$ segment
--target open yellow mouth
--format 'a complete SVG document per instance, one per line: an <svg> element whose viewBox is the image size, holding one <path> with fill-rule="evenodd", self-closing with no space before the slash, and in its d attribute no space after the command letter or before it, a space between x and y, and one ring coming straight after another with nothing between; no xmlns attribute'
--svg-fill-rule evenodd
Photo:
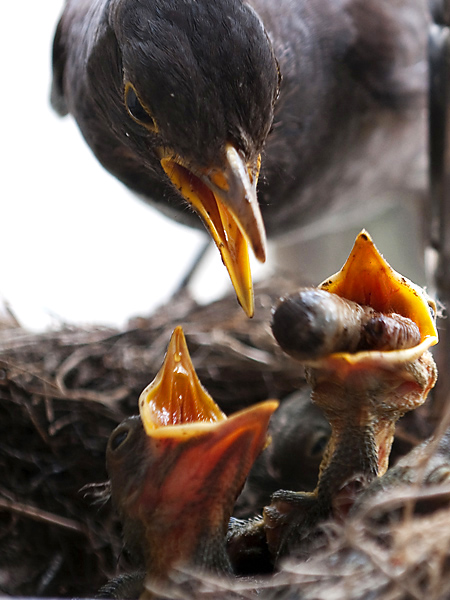
<svg viewBox="0 0 450 600"><path fill-rule="evenodd" d="M368 306L384 314L396 313L411 320L418 326L420 333L420 343L412 348L399 350L389 355L395 360L400 356L406 360L414 360L414 356L419 356L426 350L438 342L438 335L435 323L436 305L423 289L395 271L386 261L376 247L368 233L363 230L357 237L353 248L346 262L340 271L323 282L319 287L324 290L361 305ZM368 352L361 352L354 354L343 353L349 361L354 362L365 356Z"/></svg>
<svg viewBox="0 0 450 600"><path fill-rule="evenodd" d="M193 367L182 328L178 326L173 332L162 367L151 384L143 391L139 399L140 420L125 420L114 442L108 445L108 469L111 478L114 501L124 517L125 528L131 542L141 544L149 578L153 576L155 581L164 581L174 569L192 564L203 538L209 544L224 539L234 503L256 458L268 443L267 427L271 416L278 406L278 401L266 401L238 412L227 418L202 386Z"/></svg>
<svg viewBox="0 0 450 600"><path fill-rule="evenodd" d="M226 416L217 405L201 384L196 373L191 360L182 328L178 326L173 332L162 368L154 379L143 391L139 400L139 408L142 421L147 434L153 436L166 435L168 427L177 426L173 433L183 434L181 426L189 424L212 423L225 420Z"/></svg>
<svg viewBox="0 0 450 600"><path fill-rule="evenodd" d="M139 399L139 409L142 422L147 435L154 438L190 439L220 428L224 431L217 436L226 439L228 444L238 437L250 433L260 439L264 436L269 417L278 406L278 401L267 401L239 412L227 418L201 384L196 373L191 360L182 328L178 326L173 332L163 365L155 378L144 390Z"/></svg>
<svg viewBox="0 0 450 600"><path fill-rule="evenodd" d="M209 231L221 254L222 260L227 269L239 302L248 316L253 316L254 311L253 290L249 259L248 244L250 244L257 259L264 263L266 254L266 246L265 233L261 215L256 199L256 185L259 167L259 158L254 168L246 167L234 146L227 146L225 166L221 169L195 173L178 158L171 155L161 157L161 165L173 184L198 214Z"/></svg>

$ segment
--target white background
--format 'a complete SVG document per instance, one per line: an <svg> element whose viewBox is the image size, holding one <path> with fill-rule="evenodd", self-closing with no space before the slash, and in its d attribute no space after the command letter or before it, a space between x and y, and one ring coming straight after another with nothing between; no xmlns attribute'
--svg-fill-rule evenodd
<svg viewBox="0 0 450 600"><path fill-rule="evenodd" d="M0 47L2 58L2 87L0 110L2 141L1 175L0 298L7 301L25 326L40 329L62 322L83 323L123 324L129 316L146 314L170 296L206 238L201 233L175 224L138 200L100 166L85 143L71 117L59 118L48 105L51 76L51 47L54 30L63 6L63 0L53 0L20 2L13 0L4 4L0 19ZM201 297L231 289L216 248L210 248L201 282L195 286Z"/></svg>

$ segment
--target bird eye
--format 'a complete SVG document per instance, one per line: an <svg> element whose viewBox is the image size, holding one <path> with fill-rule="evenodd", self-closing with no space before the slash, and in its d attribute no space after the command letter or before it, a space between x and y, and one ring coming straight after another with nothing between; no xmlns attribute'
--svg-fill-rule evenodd
<svg viewBox="0 0 450 600"><path fill-rule="evenodd" d="M328 443L329 438L329 434L318 432L313 438L311 445L309 449L309 453L312 458L316 458L321 457Z"/></svg>
<svg viewBox="0 0 450 600"><path fill-rule="evenodd" d="M129 429L124 429L117 431L111 438L110 443L111 449L114 451L118 449L125 441L127 438L129 434Z"/></svg>
<svg viewBox="0 0 450 600"><path fill-rule="evenodd" d="M437 311L435 302L431 300L429 300L428 303L429 310L432 318L435 319Z"/></svg>
<svg viewBox="0 0 450 600"><path fill-rule="evenodd" d="M153 132L157 132L158 128L154 119L148 111L143 105L139 99L135 90L131 83L126 83L124 98L126 107L131 117L138 123Z"/></svg>

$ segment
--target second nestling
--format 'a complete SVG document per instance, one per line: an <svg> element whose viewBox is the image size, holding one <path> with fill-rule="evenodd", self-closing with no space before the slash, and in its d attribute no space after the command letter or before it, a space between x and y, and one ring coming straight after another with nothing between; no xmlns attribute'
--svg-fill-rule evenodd
<svg viewBox="0 0 450 600"><path fill-rule="evenodd" d="M226 417L201 384L195 372L181 327L177 327L172 336L161 370L139 397L140 416L126 419L111 433L107 450L107 468L110 476L112 501L123 523L124 541L129 551L143 560L145 571L122 577L107 584L100 592L99 597L131 598L138 597L142 600L172 593L181 570L229 575L233 570L226 548L226 533L234 504L255 459L268 443L267 428L270 417L279 405L277 401L262 402Z"/></svg>
<svg viewBox="0 0 450 600"><path fill-rule="evenodd" d="M361 488L386 472L396 423L401 416L421 405L436 382L437 372L429 348L438 341L435 323L436 306L423 290L393 270L378 251L367 232L363 231L358 236L348 259L342 269L315 289L306 288L281 301L274 311L272 327L275 338L285 351L304 364L306 377L312 389L312 401L322 409L332 428L331 437L321 465L318 485L312 494L279 490L273 495L271 505L264 510L266 535L272 554L277 557L298 546L318 522L330 517L341 519L345 517Z"/></svg>

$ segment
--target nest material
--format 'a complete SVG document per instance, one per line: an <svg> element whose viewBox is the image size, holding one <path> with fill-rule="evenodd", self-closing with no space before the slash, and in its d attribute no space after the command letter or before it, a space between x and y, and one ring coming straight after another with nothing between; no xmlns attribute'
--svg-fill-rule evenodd
<svg viewBox="0 0 450 600"><path fill-rule="evenodd" d="M99 327L83 328L67 327L43 334L30 334L10 321L0 332L0 498L0 592L15 595L92 597L104 582L128 566L122 547L120 528L107 499L104 457L107 440L114 426L129 414L136 414L139 394L159 370L173 328L182 323L195 367L204 386L227 413L271 397L282 398L304 385L302 370L277 347L270 332L270 310L280 293L288 293L297 287L291 282L273 280L258 288L255 318L249 321L231 297L202 308L184 293L147 319L137 318L123 331ZM394 524L383 537L363 515L343 527L335 527L324 548L307 563L290 561L279 575L262 583L246 582L236 585L191 576L185 588L192 590L191 597L252 597L259 586L262 597L339 599L344 598L447 598L450 576L444 574L450 547L450 525L450 510L446 507L434 516L413 518ZM422 419L414 442L429 432ZM426 525L427 544L418 543Z"/></svg>
<svg viewBox="0 0 450 600"><path fill-rule="evenodd" d="M292 284L273 282L259 289L255 318L249 321L231 296L202 308L184 293L147 319L137 318L123 331L97 327L85 328L65 327L58 331L32 334L22 329L10 317L0 331L0 557L0 592L13 595L64 596L90 596L121 568L117 563L122 547L119 526L108 502L105 506L92 506L92 494L79 491L88 484L106 482L105 450L108 437L115 426L126 416L138 413L137 400L142 390L159 371L174 326L183 324L193 361L201 381L225 412L230 413L250 404L272 397L280 398L303 384L302 370L277 347L270 332L270 311L281 290L289 290Z"/></svg>
<svg viewBox="0 0 450 600"><path fill-rule="evenodd" d="M449 559L450 555L450 511L448 507L427 515L409 515L406 508L401 517L387 527L374 526L370 518L373 506L367 512L341 526L326 526L324 545L307 562L293 559L286 561L277 575L258 580L242 580L231 583L227 580L201 574L179 573L173 578L173 588L166 597L178 600L283 600L424 600L448 600L450 593ZM399 504L394 497L383 503L383 510L388 511ZM417 495L409 494L408 503L413 505ZM450 488L447 484L445 491L448 497Z"/></svg>

